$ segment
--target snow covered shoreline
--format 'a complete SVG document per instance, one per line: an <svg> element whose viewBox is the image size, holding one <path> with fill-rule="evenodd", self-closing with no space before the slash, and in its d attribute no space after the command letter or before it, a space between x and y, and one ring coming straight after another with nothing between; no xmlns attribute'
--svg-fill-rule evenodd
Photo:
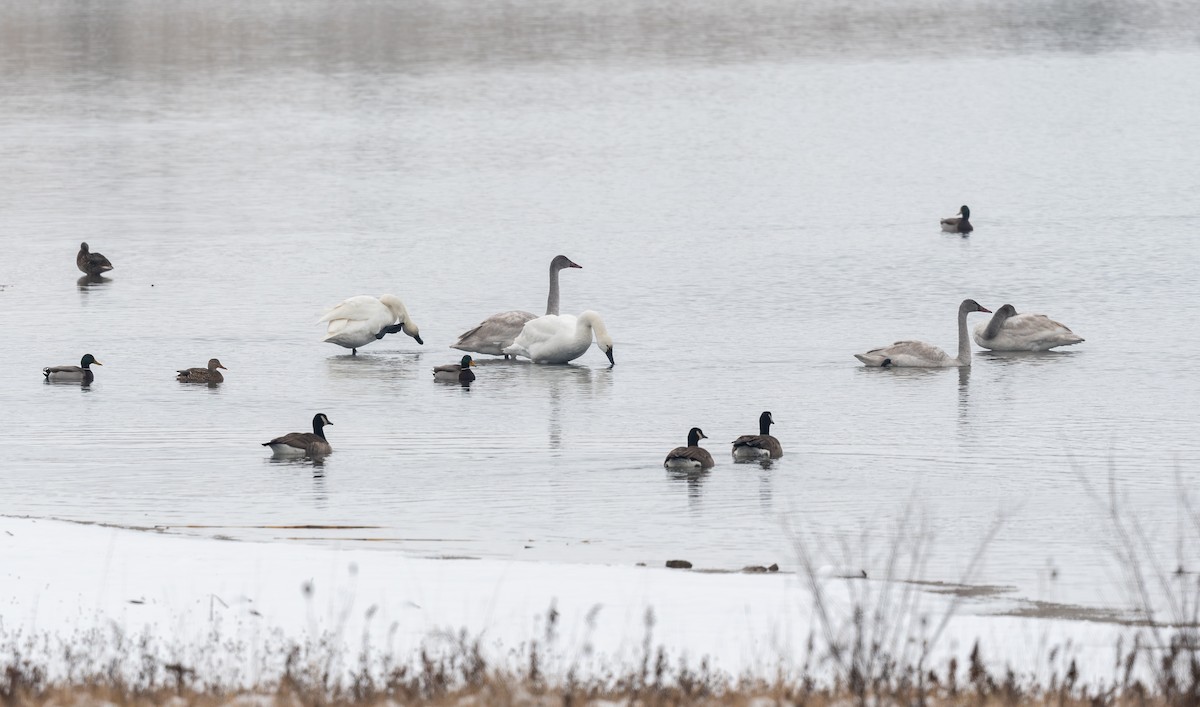
<svg viewBox="0 0 1200 707"><path fill-rule="evenodd" d="M821 633L813 612L813 595L804 576L784 572L765 574L714 574L657 568L415 558L393 552L281 543L233 542L39 519L0 517L0 627L6 635L69 637L96 629L151 636L182 646L228 641L254 646L267 641L341 641L351 656L367 645L374 652L408 657L440 636L461 635L478 640L491 659L515 661L532 640L547 643L547 616L552 607L557 617L547 670L618 670L641 661L646 645L693 664L706 657L712 667L732 675L775 676L780 669L797 672L806 661L809 637ZM953 656L962 659L978 639L989 662L1034 677L1046 669L1050 651L1057 646L1056 661L1075 659L1082 675L1110 679L1116 641L1130 629L1113 623L1035 619L977 614L969 603L956 611L932 656L939 665ZM852 600L846 581L831 579L824 596L834 614L852 615ZM922 593L920 611L937 617L951 600L946 594Z"/></svg>

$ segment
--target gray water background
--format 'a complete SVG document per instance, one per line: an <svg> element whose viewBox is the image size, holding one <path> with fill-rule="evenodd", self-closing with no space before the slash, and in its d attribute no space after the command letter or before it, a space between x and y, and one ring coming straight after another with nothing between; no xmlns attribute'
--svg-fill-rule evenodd
<svg viewBox="0 0 1200 707"><path fill-rule="evenodd" d="M1197 236L1200 231L1200 9L1192 2L694 2L198 2L0 3L0 399L5 403L0 512L279 541L351 543L424 555L624 564L685 558L710 569L776 562L792 570L797 531L854 549L848 563L878 573L897 528L928 530L931 555L922 577L955 582L998 516L1006 518L974 580L1014 587L1016 594L1105 605L1123 601L1103 500L1111 481L1167 558L1184 519L1179 495L1198 481ZM433 383L429 368L459 358L447 345L486 315L515 307L541 313L549 259L562 252L584 266L563 274L563 312L600 311L616 341L613 369L596 348L566 368L485 362L471 391ZM864 370L851 354L914 336L955 350L955 309L962 298L1052 315L1088 340L1056 354L978 356L969 371ZM351 295L391 292L405 300L427 343L392 336L351 356L320 340L322 310ZM306 431L315 412L326 412L335 453L322 464L272 461L260 443L287 431ZM771 409L787 456L771 465L731 464L727 444ZM719 465L706 475L669 474L660 462L694 424L703 428ZM104 363L91 387L43 384L41 366L74 363L87 351ZM83 239L116 263L108 283L79 283L72 256ZM178 385L172 372L218 356L230 370L219 389ZM937 228L965 202L978 229L966 240Z"/></svg>

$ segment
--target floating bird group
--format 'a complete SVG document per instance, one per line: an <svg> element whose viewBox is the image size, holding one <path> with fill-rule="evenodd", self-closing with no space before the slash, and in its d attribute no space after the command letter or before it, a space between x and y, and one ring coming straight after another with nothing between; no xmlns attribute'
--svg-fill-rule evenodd
<svg viewBox="0 0 1200 707"><path fill-rule="evenodd" d="M538 364L563 364L581 357L594 342L614 365L613 342L601 317L591 309L576 316L559 314L561 270L582 267L561 254L550 262L546 315L540 316L519 309L494 314L460 336L450 348L507 358L525 357ZM323 340L350 349L353 357L358 349L389 334L404 333L423 346L420 331L401 299L390 293L377 297L366 295L351 296L327 311L317 322L327 326ZM1012 304L1000 306L989 322L976 326L971 336L979 346L996 351L1041 351L1085 341L1065 326L1041 314L1018 313ZM992 313L973 299L963 299L958 308L958 355L953 357L936 346L922 341L904 340L854 356L866 366L886 368L916 367L931 368L966 367L972 364L966 317L973 312ZM311 433L291 433L262 444L280 456L321 457L332 451L323 429L332 424L323 412L313 417ZM759 435L742 435L732 442L732 456L738 460L775 460L783 455L782 444L769 432L774 420L769 410L759 416ZM715 465L712 455L698 444L707 437L699 427L689 429L686 445L671 450L663 464L670 469L707 469ZM91 383L95 378L91 365L102 365L91 353L83 355L79 366L55 366L43 368L45 380ZM458 362L433 367L434 380L469 387L476 379L474 358L468 353ZM213 357L205 367L178 369L176 379L181 382L215 385L225 381L220 370L229 370ZM78 268L91 278L113 269L110 261L83 242L75 260ZM956 217L941 220L942 230L966 235L972 231L969 208L964 204Z"/></svg>

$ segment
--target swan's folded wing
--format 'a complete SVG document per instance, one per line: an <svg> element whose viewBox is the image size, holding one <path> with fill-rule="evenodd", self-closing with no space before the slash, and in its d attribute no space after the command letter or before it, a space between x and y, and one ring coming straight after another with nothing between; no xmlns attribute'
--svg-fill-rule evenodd
<svg viewBox="0 0 1200 707"><path fill-rule="evenodd" d="M328 310L317 322L322 323L340 319L357 320L367 320L379 314L384 309L389 316L390 312L377 298L367 295L362 295L349 298Z"/></svg>
<svg viewBox="0 0 1200 707"><path fill-rule="evenodd" d="M462 334L452 348L473 351L478 350L466 347L487 345L494 346L507 346L520 333L527 322L536 318L534 314L518 310L513 310L493 315L487 318L476 327Z"/></svg>

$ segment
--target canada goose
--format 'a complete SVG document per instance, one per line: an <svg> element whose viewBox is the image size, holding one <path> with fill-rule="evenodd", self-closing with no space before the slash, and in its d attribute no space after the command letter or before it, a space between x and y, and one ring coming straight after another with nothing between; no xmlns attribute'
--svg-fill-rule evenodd
<svg viewBox="0 0 1200 707"><path fill-rule="evenodd" d="M855 354L856 358L869 367L966 367L971 365L971 348L966 325L967 314L971 312L992 312L971 299L965 299L960 304L958 311L959 353L958 357L951 357L938 347L921 341L898 341L892 345L872 350L864 354Z"/></svg>
<svg viewBox="0 0 1200 707"><path fill-rule="evenodd" d="M194 368L182 369L177 371L177 380L181 382L198 383L220 383L224 381L223 376L218 369L222 369L229 370L222 365L218 359L214 358L209 360L206 368Z"/></svg>
<svg viewBox="0 0 1200 707"><path fill-rule="evenodd" d="M385 294L377 298L367 295L350 297L329 310L317 323L328 323L327 334L322 340L352 349L352 356L357 354L357 348L382 338L387 334L403 331L418 343L423 345L418 326L412 321L403 302L395 295Z"/></svg>
<svg viewBox="0 0 1200 707"><path fill-rule="evenodd" d="M708 438L700 428L692 427L688 434L688 442L686 447L678 447L670 451L664 462L665 467L675 469L683 469L710 468L715 465L713 458L709 452L699 446L699 440Z"/></svg>
<svg viewBox="0 0 1200 707"><path fill-rule="evenodd" d="M732 452L735 458L741 459L780 458L783 454L782 447L778 439L768 433L773 421L772 413L765 411L759 416L759 435L744 435L734 440Z"/></svg>
<svg viewBox="0 0 1200 707"><path fill-rule="evenodd" d="M615 365L613 354L613 342L601 318L596 312L589 310L576 317L571 315L547 315L528 321L512 344L504 349L505 353L527 357L535 363L566 363L583 355L591 345L594 335L597 345L605 354L611 365Z"/></svg>
<svg viewBox="0 0 1200 707"><path fill-rule="evenodd" d="M290 433L276 438L261 445L270 447L276 456L322 456L332 452L332 448L326 439L323 431L323 427L334 424L322 413L318 413L312 420L313 433Z"/></svg>
<svg viewBox="0 0 1200 707"><path fill-rule="evenodd" d="M963 234L967 234L973 231L973 227L969 221L970 211L968 205L962 205L957 216L942 219L940 223L943 231Z"/></svg>
<svg viewBox="0 0 1200 707"><path fill-rule="evenodd" d="M1005 304L996 311L989 323L977 325L973 332L974 341L983 348L1000 351L1046 351L1057 346L1073 345L1085 341L1062 324L1050 319L1046 315L1026 313L1018 314L1012 304Z"/></svg>
<svg viewBox="0 0 1200 707"><path fill-rule="evenodd" d="M91 353L83 355L80 366L56 366L43 368L43 374L48 381L81 381L86 384L94 381L94 373L89 367L93 364L99 366L104 365L96 360Z"/></svg>
<svg viewBox="0 0 1200 707"><path fill-rule="evenodd" d="M512 344L515 338L520 334L525 323L538 316L522 310L511 310L490 316L474 328L461 335L458 340L451 348L483 354L510 356L503 350ZM546 310L547 315L559 315L559 270L582 267L564 255L558 255L551 261L549 269L549 291Z"/></svg>
<svg viewBox="0 0 1200 707"><path fill-rule="evenodd" d="M435 380L443 382L456 382L464 386L470 385L476 378L474 372L469 368L477 365L470 355L464 355L459 364L451 364L441 365L434 367L433 372Z"/></svg>
<svg viewBox="0 0 1200 707"><path fill-rule="evenodd" d="M98 276L113 269L111 262L103 255L97 252L89 252L89 247L87 243L83 242L77 255L76 261L78 269L87 275L92 276Z"/></svg>

